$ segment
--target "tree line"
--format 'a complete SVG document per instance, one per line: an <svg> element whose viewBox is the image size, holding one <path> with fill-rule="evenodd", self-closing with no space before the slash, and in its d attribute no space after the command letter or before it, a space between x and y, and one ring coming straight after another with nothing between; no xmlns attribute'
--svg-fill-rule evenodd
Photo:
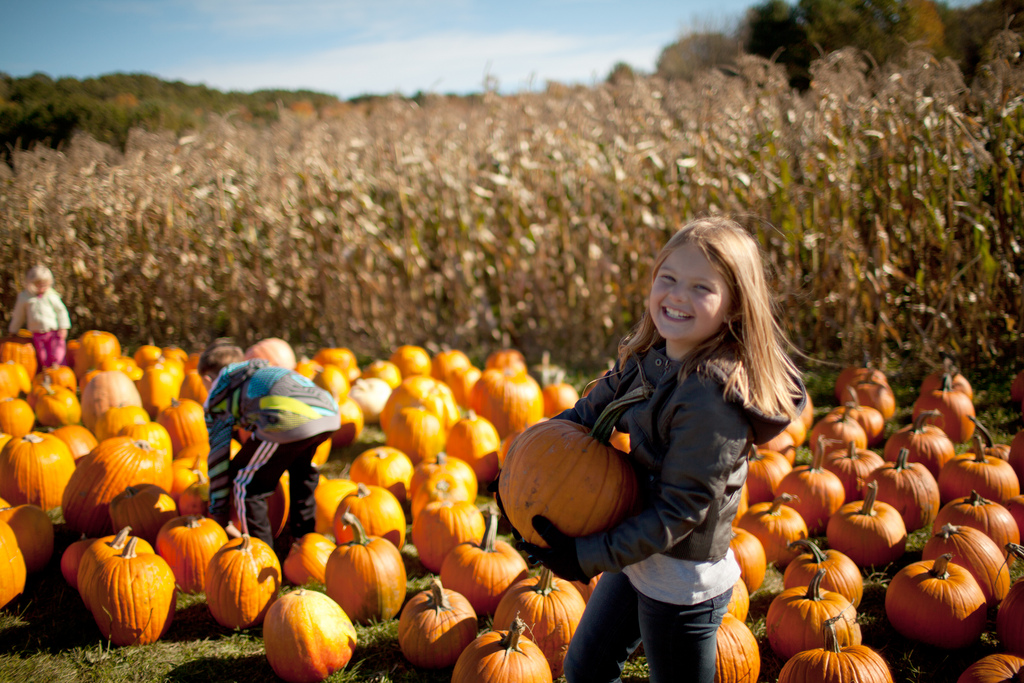
<svg viewBox="0 0 1024 683"><path fill-rule="evenodd" d="M910 47L926 50L939 59L952 59L969 82L979 66L989 57L985 51L993 36L1005 29L1024 31L1024 0L986 0L966 6L954 6L932 0L798 0L793 4L780 0L765 0L749 9L737 27L730 31L700 30L688 32L663 50L657 62L657 74L668 79L688 79L708 68L730 69L740 54L752 54L771 59L786 67L791 85L802 90L810 86L810 65L813 60L841 48L850 47L861 49L877 64L884 64Z"/></svg>
<svg viewBox="0 0 1024 683"><path fill-rule="evenodd" d="M208 114L232 115L247 121L276 122L282 107L294 112L311 114L339 103L335 96L311 91L263 90L249 93L236 91L224 92L206 86L163 80L152 75L115 73L81 80L68 77L54 79L43 73L17 78L0 71L0 159L9 158L12 148L29 149L37 142L59 148L78 130L123 150L130 130L139 127L149 130L170 130L179 134L200 128Z"/></svg>

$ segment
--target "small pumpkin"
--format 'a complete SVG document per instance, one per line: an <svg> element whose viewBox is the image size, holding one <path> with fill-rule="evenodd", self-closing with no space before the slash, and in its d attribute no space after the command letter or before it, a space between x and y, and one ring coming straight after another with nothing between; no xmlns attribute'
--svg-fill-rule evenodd
<svg viewBox="0 0 1024 683"><path fill-rule="evenodd" d="M398 622L398 644L405 658L415 666L427 669L440 669L453 666L464 649L476 638L478 626L477 616L472 606L466 598L457 592L443 587L440 577L433 577L429 588L414 595L403 608Z"/></svg>

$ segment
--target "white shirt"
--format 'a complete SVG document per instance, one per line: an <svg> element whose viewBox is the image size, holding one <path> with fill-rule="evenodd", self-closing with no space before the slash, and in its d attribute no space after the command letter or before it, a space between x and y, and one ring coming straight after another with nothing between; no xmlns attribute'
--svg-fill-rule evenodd
<svg viewBox="0 0 1024 683"><path fill-rule="evenodd" d="M653 599L670 604L683 605L696 605L723 593L733 587L740 577L741 571L731 547L722 559L712 562L676 559L663 554L654 554L636 563L627 566L622 569L636 590Z"/></svg>

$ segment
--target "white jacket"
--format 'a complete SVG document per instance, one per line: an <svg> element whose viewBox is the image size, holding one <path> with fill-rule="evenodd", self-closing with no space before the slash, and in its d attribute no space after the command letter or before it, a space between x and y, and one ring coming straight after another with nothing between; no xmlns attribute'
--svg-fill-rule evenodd
<svg viewBox="0 0 1024 683"><path fill-rule="evenodd" d="M9 326L9 334L15 334L24 326L33 333L42 333L62 329L70 329L70 320L68 312L58 293L51 286L41 297L29 291L22 291L18 296Z"/></svg>

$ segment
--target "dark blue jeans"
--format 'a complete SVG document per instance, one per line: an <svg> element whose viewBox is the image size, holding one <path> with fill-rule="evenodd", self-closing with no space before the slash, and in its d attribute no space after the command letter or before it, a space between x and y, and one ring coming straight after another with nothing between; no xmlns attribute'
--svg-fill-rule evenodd
<svg viewBox="0 0 1024 683"><path fill-rule="evenodd" d="M694 683L715 683L717 631L731 598L731 590L694 606L675 605L654 600L637 592L624 573L605 572L599 581L570 644L564 663L566 680L570 683L611 683L619 681L625 661L642 641L649 669L650 683L666 683L684 680Z"/></svg>

